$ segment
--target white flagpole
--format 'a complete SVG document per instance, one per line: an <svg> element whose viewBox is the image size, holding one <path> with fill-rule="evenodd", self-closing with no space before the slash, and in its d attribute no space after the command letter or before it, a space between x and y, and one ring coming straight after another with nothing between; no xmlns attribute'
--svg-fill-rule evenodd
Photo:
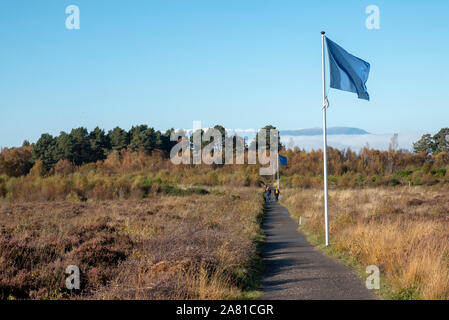
<svg viewBox="0 0 449 320"><path fill-rule="evenodd" d="M279 152L277 155L277 187L279 190L279 177L280 173L279 164Z"/></svg>
<svg viewBox="0 0 449 320"><path fill-rule="evenodd" d="M329 244L329 238L328 203L328 193L327 160L327 137L326 116L326 112L327 104L325 90L325 53L324 49L325 45L325 32L323 31L321 32L322 42L322 81L323 103L323 158L324 168L323 166L324 172L324 198L325 232L325 245L328 246Z"/></svg>

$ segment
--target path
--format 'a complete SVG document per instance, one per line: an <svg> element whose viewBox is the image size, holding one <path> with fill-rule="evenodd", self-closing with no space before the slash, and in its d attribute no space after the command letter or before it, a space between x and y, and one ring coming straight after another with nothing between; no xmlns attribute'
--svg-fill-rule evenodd
<svg viewBox="0 0 449 320"><path fill-rule="evenodd" d="M263 248L263 255L266 267L264 276L261 282L263 286L263 294L262 299L272 299L276 300L285 299L291 300L310 299L375 299L375 295L365 288L363 281L352 271L338 261L326 256L314 248L297 229L298 225L290 216L287 209L275 202L267 204L267 210L263 228L266 235L266 241Z"/></svg>

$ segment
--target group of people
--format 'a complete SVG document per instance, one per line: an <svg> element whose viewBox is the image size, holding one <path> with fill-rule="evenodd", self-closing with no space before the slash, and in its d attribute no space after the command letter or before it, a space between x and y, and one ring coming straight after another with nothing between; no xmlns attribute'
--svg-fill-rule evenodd
<svg viewBox="0 0 449 320"><path fill-rule="evenodd" d="M265 192L266 190L266 202L272 201L271 200L272 189L271 185L266 185ZM278 201L280 193L279 187L276 187L274 191L273 191L275 198L276 201Z"/></svg>

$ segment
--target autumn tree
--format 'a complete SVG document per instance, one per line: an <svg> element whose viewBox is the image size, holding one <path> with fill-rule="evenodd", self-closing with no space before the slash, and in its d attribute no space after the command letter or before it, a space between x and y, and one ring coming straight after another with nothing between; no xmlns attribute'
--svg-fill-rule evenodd
<svg viewBox="0 0 449 320"><path fill-rule="evenodd" d="M32 158L32 152L30 146L24 146L26 147L14 148L9 149L4 147L0 153L0 174L5 174L12 177L16 177L27 174L31 168L33 163Z"/></svg>

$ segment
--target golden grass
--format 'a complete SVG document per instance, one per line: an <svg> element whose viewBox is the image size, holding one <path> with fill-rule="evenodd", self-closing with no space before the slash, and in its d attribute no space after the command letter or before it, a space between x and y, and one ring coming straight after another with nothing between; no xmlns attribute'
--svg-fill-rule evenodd
<svg viewBox="0 0 449 320"><path fill-rule="evenodd" d="M386 298L401 299L449 299L449 191L430 187L402 187L400 188L383 188L331 190L329 195L330 235L332 248L346 256L355 259L362 269L369 265L377 265L381 271L381 281L386 280L390 289L383 293ZM292 214L297 217L301 216L306 231L323 239L323 192L318 190L288 189L283 192L283 202L288 205Z"/></svg>

